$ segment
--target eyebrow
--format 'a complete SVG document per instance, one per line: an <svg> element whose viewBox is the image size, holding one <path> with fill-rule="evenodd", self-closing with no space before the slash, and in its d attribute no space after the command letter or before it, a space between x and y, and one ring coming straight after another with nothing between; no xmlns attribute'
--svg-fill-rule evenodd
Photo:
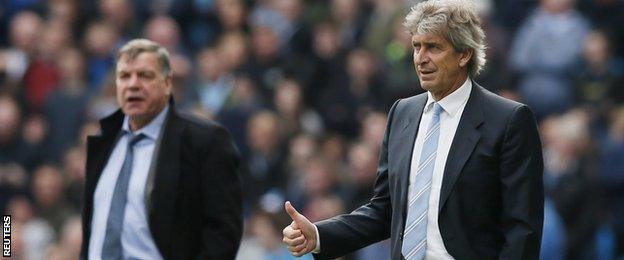
<svg viewBox="0 0 624 260"><path fill-rule="evenodd" d="M156 72L152 70L140 70L132 72L127 70L119 70L115 72L117 73L115 74L120 75L136 73L140 75L152 74L156 74Z"/></svg>
<svg viewBox="0 0 624 260"><path fill-rule="evenodd" d="M412 42L412 46L421 45L421 43L428 46L434 46L438 47L442 45L438 42L434 41L428 41L426 42Z"/></svg>

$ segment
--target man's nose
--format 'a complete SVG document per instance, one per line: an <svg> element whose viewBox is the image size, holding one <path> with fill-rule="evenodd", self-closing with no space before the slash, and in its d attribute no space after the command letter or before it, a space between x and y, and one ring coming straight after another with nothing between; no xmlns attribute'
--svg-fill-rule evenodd
<svg viewBox="0 0 624 260"><path fill-rule="evenodd" d="M416 65L420 65L425 63L429 61L429 58L425 51L422 49L418 50L414 50L414 63L415 61Z"/></svg>
<svg viewBox="0 0 624 260"><path fill-rule="evenodd" d="M136 88L140 87L140 83L139 78L137 75L132 75L129 80L128 85L129 88Z"/></svg>

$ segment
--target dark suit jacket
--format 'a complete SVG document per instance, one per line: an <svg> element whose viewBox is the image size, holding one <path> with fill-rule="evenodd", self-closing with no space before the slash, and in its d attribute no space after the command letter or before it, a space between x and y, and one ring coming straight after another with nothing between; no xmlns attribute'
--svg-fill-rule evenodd
<svg viewBox="0 0 624 260"><path fill-rule="evenodd" d="M152 160L156 167L153 173L153 190L148 196L147 210L149 226L152 236L159 251L165 259L234 259L239 246L242 233L242 205L240 177L238 172L239 156L228 132L223 127L211 122L205 122L186 116L178 115L171 102L157 156ZM86 182L82 220L83 230L82 258L87 258L93 208L93 197L98 180L115 145L116 137L120 131L124 116L121 110L101 121L101 135L88 137Z"/></svg>
<svg viewBox="0 0 624 260"><path fill-rule="evenodd" d="M540 248L543 218L543 161L539 136L533 113L525 105L505 99L490 92L473 82L473 87L451 146L446 164L441 191L438 220L442 238L448 253L457 259L538 259ZM318 259L334 258L383 239L390 238L392 259L401 259L401 248L406 216L407 194L412 153L421 117L427 98L426 93L397 101L390 110L386 132L380 154L377 179L374 188L374 194L369 203L350 213L316 223L319 231L322 253L314 256Z"/></svg>

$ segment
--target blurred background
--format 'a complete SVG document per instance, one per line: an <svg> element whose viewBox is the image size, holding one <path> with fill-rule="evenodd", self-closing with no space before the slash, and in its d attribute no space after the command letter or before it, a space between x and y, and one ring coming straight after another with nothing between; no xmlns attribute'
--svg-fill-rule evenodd
<svg viewBox="0 0 624 260"><path fill-rule="evenodd" d="M176 107L219 122L231 131L243 156L245 232L238 259L291 259L287 250L281 243L281 229L291 222L283 209L283 202L290 199L312 222L350 211L369 200L376 174L377 158L389 108L396 99L422 93L413 68L410 38L400 24L414 1L398 0L133 0L2 0L0 7L0 211L13 215L13 258L18 259L77 259L81 241L80 210L85 171L85 136L98 132L98 120L117 109L113 74L116 50L131 38L144 37L158 42L170 50L174 75ZM475 80L493 92L529 104L538 117L544 148L546 202L542 259L624 259L624 60L624 0L477 0L476 4L488 39L487 69ZM344 259L389 259L389 243L385 241L356 252Z"/></svg>

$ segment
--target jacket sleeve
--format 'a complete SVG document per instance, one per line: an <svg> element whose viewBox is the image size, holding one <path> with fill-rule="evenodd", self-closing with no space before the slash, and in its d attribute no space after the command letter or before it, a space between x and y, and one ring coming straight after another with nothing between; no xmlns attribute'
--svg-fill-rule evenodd
<svg viewBox="0 0 624 260"><path fill-rule="evenodd" d="M373 243L386 239L390 236L390 226L392 209L389 190L388 175L388 141L390 133L390 129L395 108L399 102L398 100L392 107L389 113L388 121L380 153L379 162L377 170L377 177L374 186L373 195L369 202L350 213L334 217L330 219L314 223L318 228L320 241L321 245L319 254L314 254L315 259L326 259L336 258L356 250Z"/></svg>
<svg viewBox="0 0 624 260"><path fill-rule="evenodd" d="M534 116L528 107L523 105L516 108L508 121L501 149L500 178L501 178L503 211L501 216L504 231L505 241L499 259L539 259L543 222L544 193L543 188L543 161L541 144Z"/></svg>
<svg viewBox="0 0 624 260"><path fill-rule="evenodd" d="M202 164L202 188L202 221L201 232L201 251L198 259L234 259L239 247L242 235L242 206L241 181L239 171L240 157L231 137L227 130L219 126L212 133L211 141L206 149L206 159Z"/></svg>

